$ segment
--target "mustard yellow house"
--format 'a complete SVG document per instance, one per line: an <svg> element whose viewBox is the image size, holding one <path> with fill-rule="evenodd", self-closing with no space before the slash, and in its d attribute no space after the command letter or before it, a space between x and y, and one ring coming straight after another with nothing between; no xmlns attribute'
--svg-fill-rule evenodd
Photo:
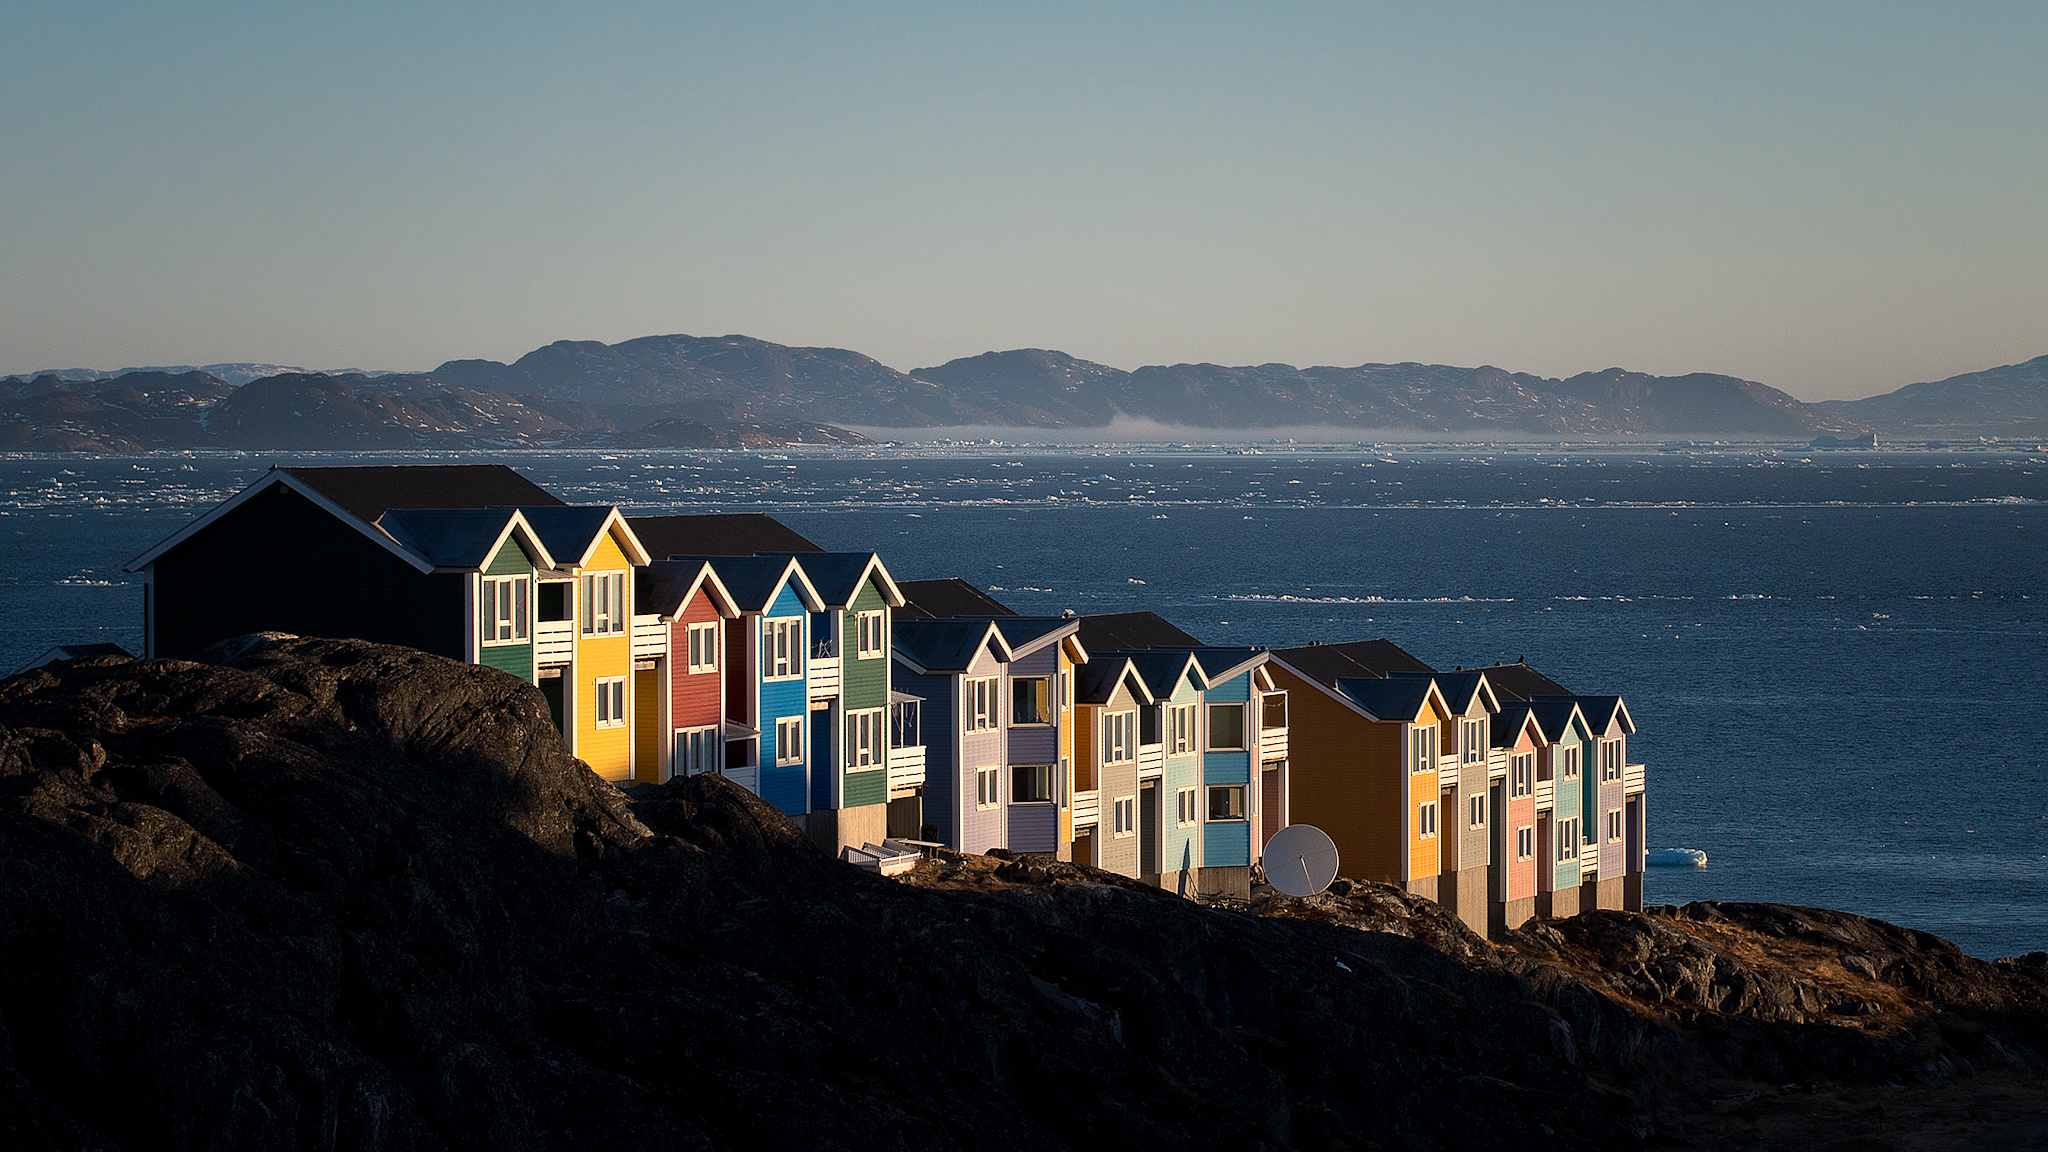
<svg viewBox="0 0 2048 1152"><path fill-rule="evenodd" d="M556 564L539 575L534 633L536 680L552 708L571 752L607 780L625 783L639 778L632 719L638 706L659 707L659 700L636 701L632 625L635 568L647 565L650 557L616 508L601 506L562 506L520 509ZM656 779L660 765L645 764L645 779Z"/></svg>

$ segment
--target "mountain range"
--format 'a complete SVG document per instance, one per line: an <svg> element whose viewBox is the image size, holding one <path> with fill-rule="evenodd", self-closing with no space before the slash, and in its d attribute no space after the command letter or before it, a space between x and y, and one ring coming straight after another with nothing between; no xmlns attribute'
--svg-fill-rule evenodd
<svg viewBox="0 0 2048 1152"><path fill-rule="evenodd" d="M1878 433L1892 437L2048 436L2048 356L1857 400L1808 404L1765 384L1707 372L1665 377L1614 368L1559 379L1487 366L1472 368L1412 363L1333 366L1175 364L1122 370L1042 348L990 352L904 373L849 349L786 346L746 336L666 335L620 342L557 341L512 361L452 360L427 373L316 373L250 364L103 373L69 370L0 379L0 450L93 451L163 448L354 449L533 447L706 447L867 442L858 429L1005 428L1094 429L1127 419L1205 431L1325 427L1414 436L1512 438L1568 436L1736 436L1786 439Z"/></svg>

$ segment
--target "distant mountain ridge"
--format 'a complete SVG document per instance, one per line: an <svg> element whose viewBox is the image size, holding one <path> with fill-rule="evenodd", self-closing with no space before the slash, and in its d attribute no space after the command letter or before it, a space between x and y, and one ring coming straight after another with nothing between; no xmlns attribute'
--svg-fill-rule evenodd
<svg viewBox="0 0 2048 1152"><path fill-rule="evenodd" d="M1897 436L1966 436L2020 438L2048 436L2048 355L2023 362L1960 375L1937 381L1912 384L1886 394L1850 401L1822 401L1819 408Z"/></svg>

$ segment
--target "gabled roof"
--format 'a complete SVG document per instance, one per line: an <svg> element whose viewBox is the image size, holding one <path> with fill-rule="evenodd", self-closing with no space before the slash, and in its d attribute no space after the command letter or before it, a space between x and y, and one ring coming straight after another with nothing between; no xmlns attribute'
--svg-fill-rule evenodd
<svg viewBox="0 0 2048 1152"><path fill-rule="evenodd" d="M961 578L947 578L901 581L897 586L906 601L896 614L899 619L1014 616L1014 612L985 592Z"/></svg>
<svg viewBox="0 0 2048 1152"><path fill-rule="evenodd" d="M1479 671L1456 671L1427 674L1437 684L1449 712L1455 715L1465 715L1477 696L1483 709L1489 713L1499 710L1500 703L1484 673ZM1420 677L1426 674L1398 669L1387 672L1390 677Z"/></svg>
<svg viewBox="0 0 2048 1152"><path fill-rule="evenodd" d="M1076 663L1084 663L1090 658L1078 638L1078 623L1074 618L1051 617L1023 617L1014 615L989 618L1013 650L1013 658L1021 658L1052 642L1065 642L1071 645L1070 653Z"/></svg>
<svg viewBox="0 0 2048 1152"><path fill-rule="evenodd" d="M1220 647L1204 646L1184 650L1190 652L1201 666L1205 681L1212 685L1229 681L1266 663L1271 654L1265 649L1249 647Z"/></svg>
<svg viewBox="0 0 2048 1152"><path fill-rule="evenodd" d="M1134 699L1143 706L1157 702L1128 655L1097 656L1076 670L1075 689L1077 702L1085 704L1106 704L1120 685L1128 684Z"/></svg>
<svg viewBox="0 0 2048 1152"><path fill-rule="evenodd" d="M1531 713L1538 724L1546 742L1555 744L1569 738L1573 719L1583 720L1583 716L1576 702L1568 697L1529 702Z"/></svg>
<svg viewBox="0 0 2048 1152"><path fill-rule="evenodd" d="M1485 673L1498 694L1503 698L1526 700L1545 695L1570 696L1569 690L1520 661L1512 664L1499 664L1477 670Z"/></svg>
<svg viewBox="0 0 2048 1152"><path fill-rule="evenodd" d="M1155 700L1164 701L1173 695L1184 677L1191 677L1198 691L1208 687L1201 665L1190 652L1183 650L1148 651L1121 653L1129 660Z"/></svg>
<svg viewBox="0 0 2048 1152"><path fill-rule="evenodd" d="M1127 651L1157 647L1170 648L1195 648L1204 646L1201 641L1152 611L1082 616L1080 634L1083 644L1092 652Z"/></svg>
<svg viewBox="0 0 2048 1152"><path fill-rule="evenodd" d="M1014 655L999 629L989 620L959 619L920 619L894 622L891 640L895 655L921 674L964 673L983 649L992 647L998 659L1007 662Z"/></svg>
<svg viewBox="0 0 2048 1152"><path fill-rule="evenodd" d="M1490 717L1490 745L1495 748L1510 749L1518 742L1524 728L1534 731L1538 745L1547 743L1541 725L1533 718L1529 703L1520 701L1508 701Z"/></svg>
<svg viewBox="0 0 2048 1152"><path fill-rule="evenodd" d="M375 523L386 511L397 509L467 508L562 505L562 501L507 466L496 464L469 465L396 465L274 468L365 523Z"/></svg>
<svg viewBox="0 0 2048 1152"><path fill-rule="evenodd" d="M653 556L689 555L696 556L749 556L757 553L819 552L821 547L765 513L630 516L627 521Z"/></svg>
<svg viewBox="0 0 2048 1152"><path fill-rule="evenodd" d="M1409 723L1415 721L1433 696L1441 706L1442 698L1433 681L1426 677L1360 678L1343 677L1334 686L1336 690L1376 721Z"/></svg>
<svg viewBox="0 0 2048 1152"><path fill-rule="evenodd" d="M741 612L709 560L687 561L657 560L636 570L635 610L652 613L670 621L682 611L701 587L719 615L729 619L737 617Z"/></svg>
<svg viewBox="0 0 2048 1152"><path fill-rule="evenodd" d="M1587 696L1563 694L1559 695L1538 695L1535 700L1558 699L1570 699L1578 704L1590 730L1597 734L1606 731L1612 723L1618 721L1625 733L1633 734L1636 729L1620 695L1603 695Z"/></svg>
<svg viewBox="0 0 2048 1152"><path fill-rule="evenodd" d="M824 610L824 602L794 557L786 556L702 557L671 556L673 562L709 562L740 613L761 613L769 610L785 583L794 587L806 610L814 612Z"/></svg>
<svg viewBox="0 0 2048 1152"><path fill-rule="evenodd" d="M554 557L521 512L513 508L455 509L395 509L381 514L376 526L406 548L429 561L435 569L475 570L488 564L508 537L516 536L538 568L556 568Z"/></svg>
<svg viewBox="0 0 2048 1152"><path fill-rule="evenodd" d="M585 566L607 534L615 536L630 563L640 565L648 564L650 557L617 509L610 506L586 505L555 505L519 509L554 559L556 568Z"/></svg>
<svg viewBox="0 0 2048 1152"><path fill-rule="evenodd" d="M419 466L403 465L323 468L273 468L242 490L168 537L127 565L127 571L140 571L258 495L281 486L298 494L421 572L433 572L440 565L377 524L379 519L396 509L413 510L506 508L523 503L529 507L562 507L562 502L503 465Z"/></svg>
<svg viewBox="0 0 2048 1152"><path fill-rule="evenodd" d="M1333 688L1338 680L1347 677L1383 677L1394 671L1413 672L1433 676L1435 671L1411 654L1384 638L1331 644L1315 644L1272 651L1271 656L1305 678Z"/></svg>
<svg viewBox="0 0 2048 1152"><path fill-rule="evenodd" d="M877 554L870 552L834 552L812 551L794 554L828 608L843 609L848 608L872 576L881 589L884 601L892 608L902 607L904 598ZM785 551L761 553L765 555L793 555Z"/></svg>

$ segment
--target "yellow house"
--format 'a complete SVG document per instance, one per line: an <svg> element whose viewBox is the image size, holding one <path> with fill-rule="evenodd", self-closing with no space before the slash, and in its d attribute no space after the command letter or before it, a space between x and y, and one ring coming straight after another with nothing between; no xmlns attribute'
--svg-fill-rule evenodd
<svg viewBox="0 0 2048 1152"><path fill-rule="evenodd" d="M521 509L557 565L541 575L536 641L537 679L556 716L570 751L608 781L623 782L635 779L636 760L632 719L638 706L659 706L658 696L641 701L635 687L633 644L634 568L646 565L650 558L617 509L598 505Z"/></svg>

